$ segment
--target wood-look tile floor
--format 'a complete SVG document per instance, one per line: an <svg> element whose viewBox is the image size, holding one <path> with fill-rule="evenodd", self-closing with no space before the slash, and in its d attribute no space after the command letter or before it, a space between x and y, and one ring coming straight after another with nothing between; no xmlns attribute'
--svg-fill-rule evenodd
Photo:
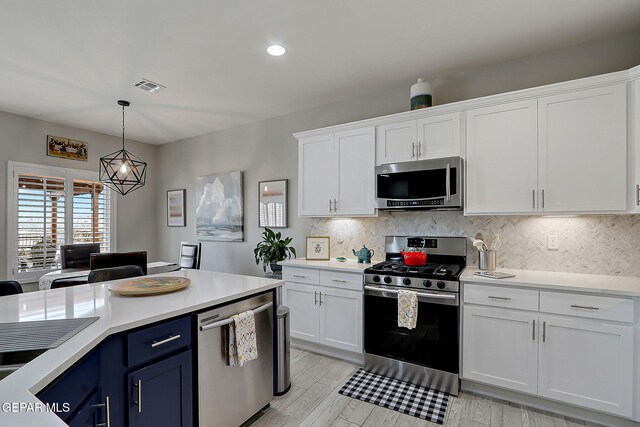
<svg viewBox="0 0 640 427"><path fill-rule="evenodd" d="M291 348L291 368L292 386L290 391L283 396L274 398L270 407L262 411L258 418L247 424L253 427L274 426L301 426L372 427L376 426L393 427L397 426L408 427L439 426L438 425L371 404L346 397L337 392L359 367L351 363ZM596 424L586 423L530 408L472 394L461 392L458 397L453 397L449 403L444 426L451 427L559 427L596 426Z"/></svg>

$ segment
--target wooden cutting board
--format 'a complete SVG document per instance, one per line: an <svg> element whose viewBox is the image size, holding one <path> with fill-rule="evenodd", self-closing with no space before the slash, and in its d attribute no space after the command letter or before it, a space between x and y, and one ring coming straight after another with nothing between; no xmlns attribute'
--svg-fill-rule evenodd
<svg viewBox="0 0 640 427"><path fill-rule="evenodd" d="M150 277L134 278L109 285L109 291L113 293L125 296L143 296L154 295L172 292L185 288L191 283L190 279L182 277L163 277Z"/></svg>

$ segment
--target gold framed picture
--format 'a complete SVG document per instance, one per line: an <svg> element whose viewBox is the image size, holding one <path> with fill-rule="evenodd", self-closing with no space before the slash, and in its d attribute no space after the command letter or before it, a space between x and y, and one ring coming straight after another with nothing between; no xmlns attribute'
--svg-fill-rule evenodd
<svg viewBox="0 0 640 427"><path fill-rule="evenodd" d="M309 260L325 260L325 261L330 259L330 237L326 236L308 236L306 239L306 259Z"/></svg>
<svg viewBox="0 0 640 427"><path fill-rule="evenodd" d="M47 135L47 154L48 156L72 159L86 161L88 160L88 145L86 142L74 140L72 139L59 137L51 135Z"/></svg>

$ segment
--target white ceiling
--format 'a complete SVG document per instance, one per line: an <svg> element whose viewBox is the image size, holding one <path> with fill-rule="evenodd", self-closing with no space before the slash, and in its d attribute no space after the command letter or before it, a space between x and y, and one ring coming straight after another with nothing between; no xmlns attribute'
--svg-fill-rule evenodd
<svg viewBox="0 0 640 427"><path fill-rule="evenodd" d="M74 0L3 0L0 18L0 110L113 135L121 134L119 98L133 103L127 110L127 138L157 144L173 141L382 90L406 82L408 86L417 76L432 78L449 71L522 57L640 29L640 0L315 0L185 0ZM143 77L168 86L160 93L147 93L131 86ZM274 58L265 53L267 45L278 42L288 48L285 56Z"/></svg>

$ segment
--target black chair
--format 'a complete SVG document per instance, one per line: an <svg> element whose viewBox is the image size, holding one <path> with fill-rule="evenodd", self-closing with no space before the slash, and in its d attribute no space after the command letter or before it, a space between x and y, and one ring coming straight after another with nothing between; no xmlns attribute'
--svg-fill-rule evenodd
<svg viewBox="0 0 640 427"><path fill-rule="evenodd" d="M179 264L182 268L189 269L200 269L201 253L201 242L193 243L182 241L180 247L180 253Z"/></svg>
<svg viewBox="0 0 640 427"><path fill-rule="evenodd" d="M0 296L13 295L23 293L22 287L19 282L15 281L0 281Z"/></svg>
<svg viewBox="0 0 640 427"><path fill-rule="evenodd" d="M88 283L92 283L116 280L125 278L143 276L143 271L138 265L127 265L125 266L121 266L109 268L104 268L92 270L89 274L88 279Z"/></svg>
<svg viewBox="0 0 640 427"><path fill-rule="evenodd" d="M62 269L72 268L87 269L90 267L90 255L94 253L100 253L100 243L86 243L84 244L77 244L63 245L60 247L61 259L61 265Z"/></svg>
<svg viewBox="0 0 640 427"><path fill-rule="evenodd" d="M90 259L90 270L123 266L136 265L140 267L145 276L147 273L147 251L138 251L137 252L115 253L101 253L91 254Z"/></svg>

